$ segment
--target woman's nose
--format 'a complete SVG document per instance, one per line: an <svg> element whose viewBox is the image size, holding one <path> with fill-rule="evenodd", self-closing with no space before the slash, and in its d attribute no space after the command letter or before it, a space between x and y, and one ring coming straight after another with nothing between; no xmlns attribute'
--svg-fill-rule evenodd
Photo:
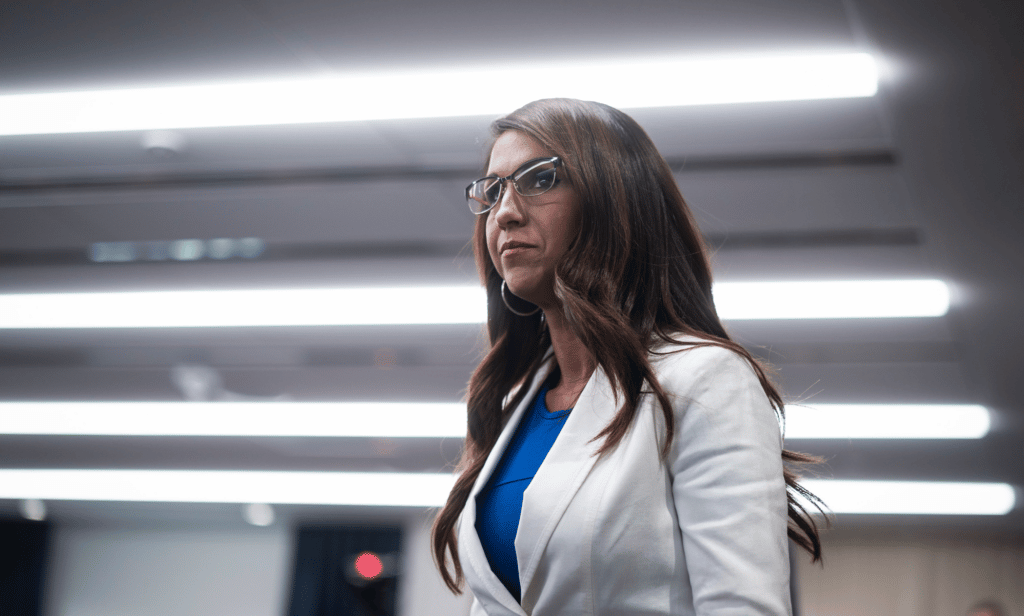
<svg viewBox="0 0 1024 616"><path fill-rule="evenodd" d="M494 208L494 212L495 220L499 226L503 227L509 224L521 223L523 218L523 208L519 198L520 197L509 181L505 185Z"/></svg>

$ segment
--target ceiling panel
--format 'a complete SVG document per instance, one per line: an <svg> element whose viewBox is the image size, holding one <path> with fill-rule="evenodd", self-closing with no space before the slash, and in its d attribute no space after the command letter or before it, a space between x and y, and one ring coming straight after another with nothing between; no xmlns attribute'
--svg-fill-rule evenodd
<svg viewBox="0 0 1024 616"><path fill-rule="evenodd" d="M905 278L931 278L937 275L926 251L919 244L897 245L827 246L830 236L826 234L806 234L798 237L807 241L821 237L824 245L805 247L790 247L785 245L792 235L775 236L768 234L755 236L765 244L765 247L733 249L728 242L744 240L744 235L726 233L711 242L713 247L722 242L721 247L711 256L715 279L721 281L772 280L799 280L803 279L822 280Z"/></svg>
<svg viewBox="0 0 1024 616"><path fill-rule="evenodd" d="M171 131L173 142L167 142L166 137L156 143L175 143L175 150L154 148L152 131L133 131L67 134L4 136L4 147L0 149L0 181L45 182L70 178L123 177L144 179L168 174L232 172L240 170L321 167L367 167L413 163L413 159L403 151L403 141L391 138L380 127L364 122L279 126L183 129ZM468 123L469 140L463 139L463 149L471 149L473 138L486 124L486 119ZM7 196L0 190L0 200Z"/></svg>
<svg viewBox="0 0 1024 616"><path fill-rule="evenodd" d="M793 446L828 456L830 471L841 477L1007 480L1024 486L1019 458L1022 424L1016 317L1019 261L1019 125L1012 119L1020 85L1009 87L1015 38L990 7L903 1L725 0L556 3L528 0L513 7L462 0L351 2L241 0L65 3L16 0L5 4L0 33L0 93L329 74L338 70L485 62L495 67L493 88L516 89L501 79L502 61L671 52L869 50L885 60L880 94L872 98L637 110L633 114L665 154L713 249L717 280L942 277L952 284L953 306L946 318L729 322L730 333L778 367L780 382L793 400L840 402L979 402L997 410L997 431L980 442L865 443L816 441ZM466 245L473 221L460 197L464 183L480 173L490 117L448 119L180 130L178 151L147 148L145 132L0 137L0 253L65 250L65 261L0 262L0 289L7 292L476 283ZM0 335L0 399L184 399L171 374L178 365L215 369L227 391L263 397L285 394L301 400L377 399L458 400L484 345L480 327L6 331ZM419 442L388 452L376 442L330 439L216 440L2 438L0 465L103 465L241 468L443 468L458 443ZM81 258L90 242L220 237L263 237L270 247L262 261L93 264ZM129 520L223 515L222 508L64 503L50 508L58 518ZM372 362L379 349L394 351L398 365L385 371ZM1024 529L1020 511L999 522ZM488 95L473 83L464 96ZM433 93L410 90L410 101ZM954 527L956 519L929 522Z"/></svg>
<svg viewBox="0 0 1024 616"><path fill-rule="evenodd" d="M429 181L373 181L249 188L218 188L180 193L165 190L155 194L141 195L110 193L94 196L93 204L72 207L0 208L0 242L6 249L80 247L96 241L163 240L224 237L233 238L258 237L270 242L341 242L387 240L450 241L468 238L472 231L473 219L462 196L443 193L440 185Z"/></svg>
<svg viewBox="0 0 1024 616"><path fill-rule="evenodd" d="M504 6L460 0L421 3L393 0L364 3L331 3L314 0L284 3L255 0L222 0L198 4L189 0L172 0L155 5L117 0L71 5L51 0L13 0L5 4L6 22L20 24L0 37L0 80L7 91L207 80L227 76L238 78L362 68L463 63L468 59L485 62L572 56L652 52L762 50L766 49L851 48L855 43L842 2L722 0L684 3L653 0L624 4L610 0L586 3L586 9L572 3L520 2L511 13ZM519 27L525 18L530 27Z"/></svg>
<svg viewBox="0 0 1024 616"><path fill-rule="evenodd" d="M907 190L897 168L887 165L806 169L725 170L683 173L677 175L677 182L705 233L755 232L896 228L913 228L919 224L913 212Z"/></svg>

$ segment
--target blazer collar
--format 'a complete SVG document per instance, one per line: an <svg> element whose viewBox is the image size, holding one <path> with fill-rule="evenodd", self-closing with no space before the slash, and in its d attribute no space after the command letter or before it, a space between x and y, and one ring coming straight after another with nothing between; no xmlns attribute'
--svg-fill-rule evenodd
<svg viewBox="0 0 1024 616"><path fill-rule="evenodd" d="M459 536L460 551L469 558L463 565L474 570L467 577L471 582L473 592L489 614L505 616L524 616L531 611L540 589L531 588L531 583L549 539L560 519L597 460L597 452L604 440L591 441L613 419L618 407L609 381L600 367L596 370L580 395L554 444L525 492L521 516L515 543L522 593L522 606L516 601L492 571L476 532L476 498L496 468L519 422L551 370L553 361L546 361L528 386L527 393L504 427L470 493L460 521Z"/></svg>
<svg viewBox="0 0 1024 616"><path fill-rule="evenodd" d="M617 406L610 383L602 370L597 368L577 400L559 435L524 494L523 507L515 543L522 590L522 607L531 612L542 589L531 584L549 539L566 510L598 459L598 452L604 439L593 440L601 430L609 424L614 417Z"/></svg>
<svg viewBox="0 0 1024 616"><path fill-rule="evenodd" d="M483 466L468 497L460 519L458 537L459 550L463 557L463 566L468 569L466 577L473 593L490 616L528 616L524 609L509 592L491 569L475 527L476 517L476 497L483 488L496 468L523 415L531 407L533 400L552 368L552 352L549 348L544 362L531 382L527 386L527 393L509 418Z"/></svg>

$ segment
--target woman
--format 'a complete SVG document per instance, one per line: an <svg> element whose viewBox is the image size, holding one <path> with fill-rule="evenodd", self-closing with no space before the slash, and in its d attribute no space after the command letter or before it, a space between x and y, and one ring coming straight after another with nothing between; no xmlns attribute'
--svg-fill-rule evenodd
<svg viewBox="0 0 1024 616"><path fill-rule="evenodd" d="M812 458L782 450L780 395L748 352L730 340L715 312L706 248L667 165L639 124L607 105L564 99L535 101L495 122L486 176L467 187L467 199L478 218L473 239L477 266L488 295L490 350L470 379L468 398L468 429L458 480L434 525L433 548L445 582L456 593L467 580L475 598L472 615L521 615L790 614L787 535L819 559L817 528L792 493L806 494L782 461L807 462Z"/></svg>

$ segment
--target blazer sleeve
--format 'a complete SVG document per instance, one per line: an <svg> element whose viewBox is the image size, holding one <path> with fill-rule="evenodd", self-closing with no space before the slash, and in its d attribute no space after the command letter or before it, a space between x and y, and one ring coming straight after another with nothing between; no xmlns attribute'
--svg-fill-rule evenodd
<svg viewBox="0 0 1024 616"><path fill-rule="evenodd" d="M750 364L739 355L727 349L712 346L693 348L674 355L659 378L673 402L675 425L669 460L675 509L677 513L696 615L791 615L787 529L788 513L781 455L782 437L775 413Z"/></svg>

